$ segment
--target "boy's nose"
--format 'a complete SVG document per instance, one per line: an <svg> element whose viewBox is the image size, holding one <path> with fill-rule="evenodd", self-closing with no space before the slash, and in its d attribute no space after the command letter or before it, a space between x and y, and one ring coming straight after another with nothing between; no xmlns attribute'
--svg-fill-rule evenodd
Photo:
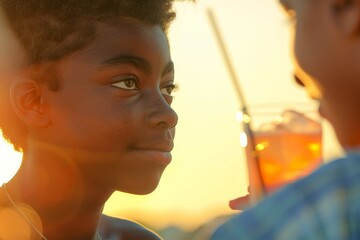
<svg viewBox="0 0 360 240"><path fill-rule="evenodd" d="M147 116L147 122L153 127L168 129L175 127L178 121L178 117L176 113L167 102L164 98L161 93L157 92L158 93L148 94L152 96L148 96L146 109L147 113L146 118Z"/></svg>

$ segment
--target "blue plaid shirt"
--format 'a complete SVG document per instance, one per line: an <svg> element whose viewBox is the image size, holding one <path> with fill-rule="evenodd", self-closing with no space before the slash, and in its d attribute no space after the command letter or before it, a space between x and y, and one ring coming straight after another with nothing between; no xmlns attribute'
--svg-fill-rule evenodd
<svg viewBox="0 0 360 240"><path fill-rule="evenodd" d="M329 240L360 239L360 154L350 153L343 159L339 159L324 165L315 172L307 177L288 186L270 196L254 207L243 212L233 217L215 231L211 239L216 240L244 239L251 240L256 239L297 240L320 240L325 239Z"/></svg>

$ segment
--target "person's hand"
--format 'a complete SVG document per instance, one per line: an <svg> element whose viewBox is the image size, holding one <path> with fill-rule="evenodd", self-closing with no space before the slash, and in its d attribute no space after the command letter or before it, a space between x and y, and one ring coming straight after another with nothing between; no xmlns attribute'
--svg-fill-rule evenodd
<svg viewBox="0 0 360 240"><path fill-rule="evenodd" d="M229 207L233 210L242 210L246 208L250 202L250 194L248 194L246 195L229 201Z"/></svg>
<svg viewBox="0 0 360 240"><path fill-rule="evenodd" d="M250 187L248 187L248 194L235 199L229 201L229 207L233 210L242 210L246 208L250 203Z"/></svg>

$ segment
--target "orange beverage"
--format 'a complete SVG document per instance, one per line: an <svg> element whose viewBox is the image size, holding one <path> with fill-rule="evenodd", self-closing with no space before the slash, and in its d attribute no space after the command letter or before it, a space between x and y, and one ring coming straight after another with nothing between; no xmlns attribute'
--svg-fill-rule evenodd
<svg viewBox="0 0 360 240"><path fill-rule="evenodd" d="M258 156L259 165L262 175L265 187L267 192L271 192L282 186L307 175L319 166L322 162L321 139L321 134L317 133L302 133L280 132L269 133L263 132L255 132L255 146ZM251 158L252 152L247 149L248 158Z"/></svg>
<svg viewBox="0 0 360 240"><path fill-rule="evenodd" d="M252 131L254 144L248 144L246 147L246 152L249 174L251 191L256 196L257 200L261 198L264 193L262 192L270 193L283 186L307 175L319 166L323 162L322 157L322 133L320 123L298 112L291 110L287 110L282 113L280 120L270 122L263 124Z"/></svg>

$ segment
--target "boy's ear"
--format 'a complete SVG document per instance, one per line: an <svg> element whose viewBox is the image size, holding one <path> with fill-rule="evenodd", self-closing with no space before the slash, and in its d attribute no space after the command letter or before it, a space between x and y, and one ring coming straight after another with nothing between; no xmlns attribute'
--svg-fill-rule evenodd
<svg viewBox="0 0 360 240"><path fill-rule="evenodd" d="M359 35L360 33L360 0L335 0L334 10L335 12L336 22L338 26L340 29L340 31L347 35Z"/></svg>
<svg viewBox="0 0 360 240"><path fill-rule="evenodd" d="M31 127L40 128L45 128L50 124L50 120L46 106L44 103L42 95L41 88L38 83L32 80L26 79L19 79L14 81L11 85L10 92L10 97L12 106L18 117L26 124Z"/></svg>

